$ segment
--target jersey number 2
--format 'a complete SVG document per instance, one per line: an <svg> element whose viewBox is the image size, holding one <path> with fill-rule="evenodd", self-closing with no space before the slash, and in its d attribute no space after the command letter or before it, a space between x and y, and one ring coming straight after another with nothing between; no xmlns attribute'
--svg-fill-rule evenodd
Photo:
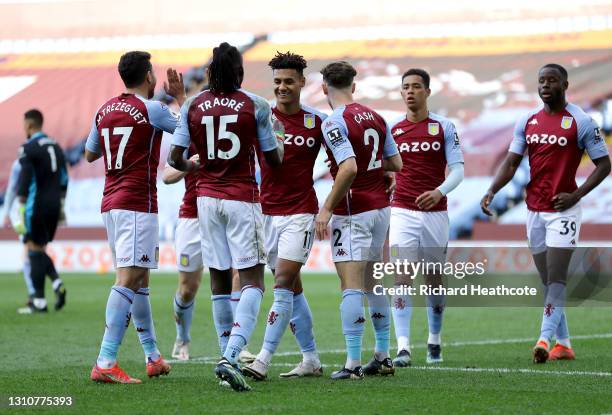
<svg viewBox="0 0 612 415"><path fill-rule="evenodd" d="M366 146L370 144L370 138L373 142L373 147L369 164L367 170L371 170L379 168L382 166L382 160L378 160L376 159L379 147L379 142L380 140L378 132L374 129L370 128L364 131L364 143Z"/></svg>
<svg viewBox="0 0 612 415"><path fill-rule="evenodd" d="M121 135L122 137L119 145L116 159L114 169L122 169L122 162L125 150L131 134L133 127L114 127L112 134L115 135ZM107 169L109 170L113 169L112 158L110 147L110 132L108 128L103 128L101 132L103 136L105 145L106 153Z"/></svg>

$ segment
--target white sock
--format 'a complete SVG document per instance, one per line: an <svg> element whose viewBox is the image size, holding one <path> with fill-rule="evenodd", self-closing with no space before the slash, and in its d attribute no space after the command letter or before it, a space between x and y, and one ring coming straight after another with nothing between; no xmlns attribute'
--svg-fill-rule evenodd
<svg viewBox="0 0 612 415"><path fill-rule="evenodd" d="M311 363L316 367L320 367L321 365L320 359L318 354L315 350L311 352L304 352L302 353L303 357L303 362L307 362Z"/></svg>
<svg viewBox="0 0 612 415"><path fill-rule="evenodd" d="M272 358L273 354L266 350L267 349L262 349L257 356L257 360L258 360L267 365L270 363Z"/></svg>
<svg viewBox="0 0 612 415"><path fill-rule="evenodd" d="M405 336L401 336L397 338L397 351L398 353L403 350L410 352L409 337Z"/></svg>
<svg viewBox="0 0 612 415"><path fill-rule="evenodd" d="M428 340L428 344L439 345L441 344L441 338L440 333L435 334L431 333L429 333Z"/></svg>

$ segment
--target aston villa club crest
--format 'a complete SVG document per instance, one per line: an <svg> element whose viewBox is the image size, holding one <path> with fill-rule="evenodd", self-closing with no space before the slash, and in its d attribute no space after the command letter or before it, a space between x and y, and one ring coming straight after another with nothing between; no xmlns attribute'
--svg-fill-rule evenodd
<svg viewBox="0 0 612 415"><path fill-rule="evenodd" d="M305 114L304 117L304 126L309 129L311 129L315 128L316 124L315 119L315 115L313 114Z"/></svg>
<svg viewBox="0 0 612 415"><path fill-rule="evenodd" d="M565 116L562 118L561 127L564 129L570 129L572 125L573 121L573 117Z"/></svg>
<svg viewBox="0 0 612 415"><path fill-rule="evenodd" d="M439 134L439 123L428 123L428 134L434 136Z"/></svg>

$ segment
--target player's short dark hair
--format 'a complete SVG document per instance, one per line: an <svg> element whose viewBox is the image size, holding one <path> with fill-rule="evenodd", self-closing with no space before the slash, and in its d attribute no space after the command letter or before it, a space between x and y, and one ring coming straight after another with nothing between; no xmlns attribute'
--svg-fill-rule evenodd
<svg viewBox="0 0 612 415"><path fill-rule="evenodd" d="M548 63L543 66L539 69L541 70L545 68L551 68L556 70L560 73L563 80L567 80L568 78L568 73L566 69L562 66L558 64L554 63Z"/></svg>
<svg viewBox="0 0 612 415"><path fill-rule="evenodd" d="M42 128L44 120L42 112L37 109L30 109L24 113L24 118L25 120L29 120L33 126L33 127L38 128Z"/></svg>
<svg viewBox="0 0 612 415"><path fill-rule="evenodd" d="M425 88L429 89L430 83L430 76L426 70L418 68L411 68L406 71L402 76L402 84L405 77L412 75L420 76L422 79Z"/></svg>
<svg viewBox="0 0 612 415"><path fill-rule="evenodd" d="M307 66L307 62L302 55L295 54L290 52L282 53L277 51L276 55L270 60L268 64L273 70L280 69L293 69L297 71L300 75L303 75L303 71Z"/></svg>
<svg viewBox="0 0 612 415"><path fill-rule="evenodd" d="M320 71L323 76L323 80L329 85L336 88L345 88L351 86L354 78L357 74L357 72L351 64L345 61L340 61L336 62L333 62L327 65Z"/></svg>
<svg viewBox="0 0 612 415"><path fill-rule="evenodd" d="M213 56L207 71L209 82L209 87L211 91L228 93L236 91L240 88L244 74L242 55L236 47L231 45L226 42L222 42L218 47L213 48Z"/></svg>
<svg viewBox="0 0 612 415"><path fill-rule="evenodd" d="M145 80L147 73L152 70L151 57L150 53L142 51L131 51L122 55L119 61L118 70L126 88L132 88L141 85Z"/></svg>

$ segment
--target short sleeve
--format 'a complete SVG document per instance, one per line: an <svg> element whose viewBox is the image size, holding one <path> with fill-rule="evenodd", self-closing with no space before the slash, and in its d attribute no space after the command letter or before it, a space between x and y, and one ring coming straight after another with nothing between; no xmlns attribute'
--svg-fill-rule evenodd
<svg viewBox="0 0 612 415"><path fill-rule="evenodd" d="M389 158L399 154L399 151L392 135L390 126L386 123L386 135L383 150L383 158Z"/></svg>
<svg viewBox="0 0 612 415"><path fill-rule="evenodd" d="M608 155L608 150L599 127L591 117L587 117L578 124L578 143L581 148L585 148L591 160L594 160Z"/></svg>
<svg viewBox="0 0 612 415"><path fill-rule="evenodd" d="M509 148L509 152L515 153L520 155L524 155L527 146L525 134L525 128L527 120L526 117L521 117L517 122L514 129L513 138Z"/></svg>
<svg viewBox="0 0 612 415"><path fill-rule="evenodd" d="M463 163L464 160L461 148L460 143L459 137L454 124L451 122L447 122L444 126L444 132L445 154L446 160L448 165L456 163Z"/></svg>
<svg viewBox="0 0 612 415"><path fill-rule="evenodd" d="M176 130L179 122L179 116L175 113L166 105L158 101L145 101L149 117L149 122L153 127L171 134Z"/></svg>
<svg viewBox="0 0 612 415"><path fill-rule="evenodd" d="M343 119L332 115L322 125L322 132L326 145L332 153L335 160L338 165L350 157L355 157L354 149L353 148L348 137L348 130L346 124Z"/></svg>
<svg viewBox="0 0 612 415"><path fill-rule="evenodd" d="M260 97L252 97L255 107L255 115L257 126L257 136L260 148L262 152L266 152L271 151L277 148L278 144L274 134L272 123L272 115L269 103Z"/></svg>
<svg viewBox="0 0 612 415"><path fill-rule="evenodd" d="M96 117L94 115L94 119L92 122L92 126L88 136L86 142L85 148L90 152L96 154L100 154L101 152L100 145L99 136L95 120Z"/></svg>
<svg viewBox="0 0 612 415"><path fill-rule="evenodd" d="M189 130L189 121L188 116L189 108L193 100L189 99L182 106L177 128L174 131L172 142L172 144L178 146L188 148L191 142Z"/></svg>

